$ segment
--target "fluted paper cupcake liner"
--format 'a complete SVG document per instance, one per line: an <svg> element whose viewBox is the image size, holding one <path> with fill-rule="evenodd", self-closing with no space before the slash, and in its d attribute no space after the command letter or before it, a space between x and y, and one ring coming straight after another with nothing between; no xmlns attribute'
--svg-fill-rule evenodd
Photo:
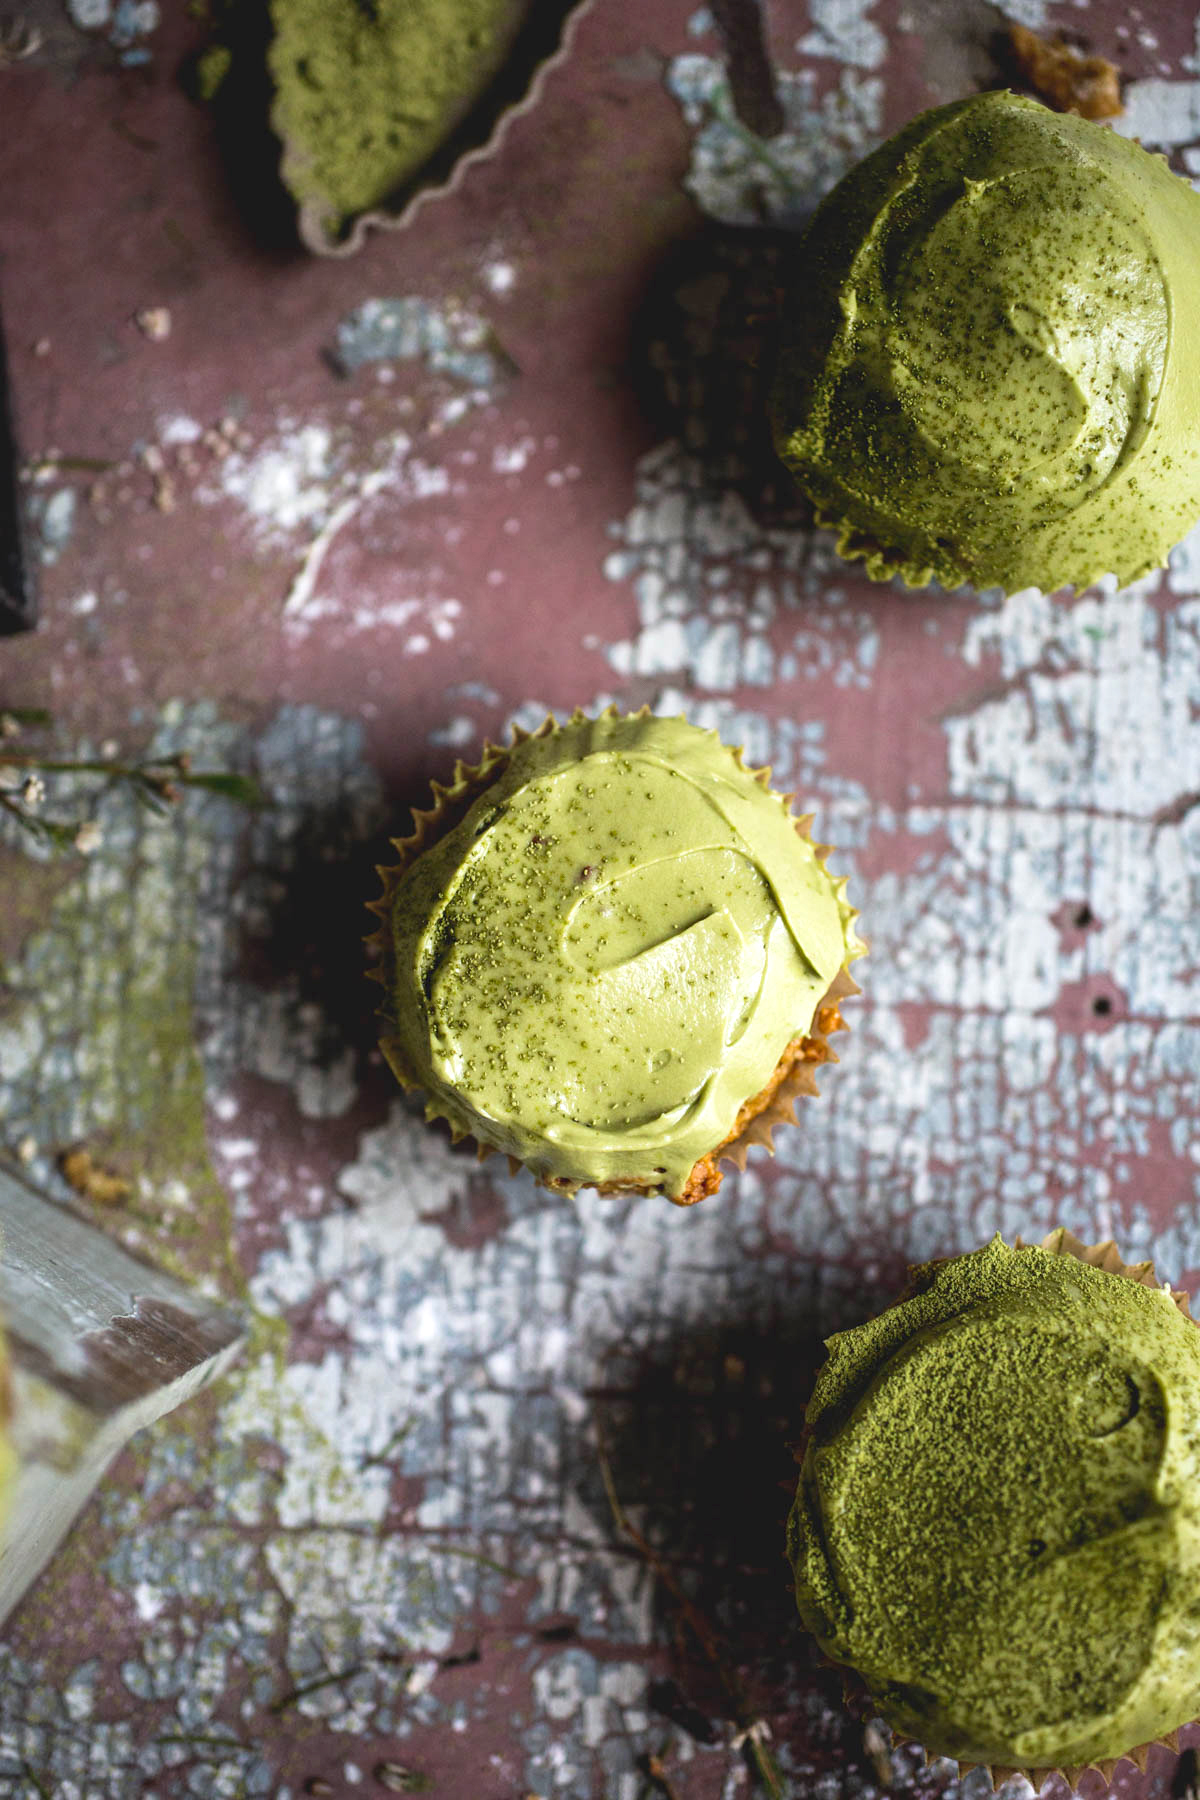
<svg viewBox="0 0 1200 1800"><path fill-rule="evenodd" d="M547 76L567 58L577 23L595 0L559 0L547 7L532 0L512 0L501 33L508 43L502 59L483 86L465 95L458 112L448 108L445 135L423 164L399 182L392 195L357 213L346 215L315 185L312 154L288 118L287 105L277 96L271 108L271 126L282 146L279 176L297 203L299 236L306 247L317 255L345 257L361 249L371 229L396 229L408 226L425 202L454 193L470 169L495 155L513 122L537 106Z"/></svg>
<svg viewBox="0 0 1200 1800"><path fill-rule="evenodd" d="M791 1042L764 1090L746 1100L731 1133L700 1161L725 1162L743 1170L749 1149L757 1143L774 1155L773 1133L781 1124L796 1124L795 1105L800 1098L817 1096L816 1070L839 1059L827 1040L837 1032L849 1029L841 1015L841 1001L861 991L844 965L817 1006L807 1033ZM395 864L377 867L384 892L367 905L383 923L364 940L375 965L367 972L391 994L394 974L389 916L395 889L413 862L458 822L523 742L551 736L562 728L551 714L533 732L514 726L508 747L485 742L480 762L473 765L457 760L449 785L432 781L433 806L413 811L413 831L408 837L390 840L399 857ZM401 1086L426 1091L426 1118L442 1118L449 1126L455 1143L470 1135L443 1111L405 1061L387 1002L379 1009L381 1050ZM537 1183L553 1192L571 1194L585 1186L607 1195L662 1192L657 1184L644 1185L624 1179L592 1183L545 1176L531 1170ZM845 899L846 877L832 883L845 927L847 964L867 951L853 925L859 914ZM812 815L790 815L793 794L776 795L800 835L811 842ZM726 746L736 763L769 792L770 768L748 769L740 746ZM691 1196L672 1197L676 1204L691 1205L719 1186L719 1175L713 1188ZM480 1160L503 1152L477 1138ZM573 725L590 722L591 716L577 709L566 723ZM816 858L824 864L831 847L814 843ZM617 706L609 706L598 717L624 717ZM524 1164L509 1154L509 1169L515 1173ZM629 717L651 717L648 705Z"/></svg>
<svg viewBox="0 0 1200 1800"><path fill-rule="evenodd" d="M835 534L837 554L849 563L860 563L869 579L883 584L898 577L909 591L920 592L941 581L931 563L924 563L896 548L890 548L875 536L843 518L839 513L814 503L814 523ZM1128 563L1118 570L1102 558L1080 566L1076 572L1061 579L1055 578L1053 587L1043 587L1045 592L1058 592L1068 587L1078 596L1111 574L1121 588L1157 569L1167 568L1171 546L1167 545L1160 551L1158 561ZM965 575L954 586L943 591L956 592L967 587L977 591L999 585L1006 594L1013 592L1001 583L977 580Z"/></svg>
<svg viewBox="0 0 1200 1800"><path fill-rule="evenodd" d="M752 1145L761 1145L774 1155L773 1132L781 1125L797 1125L796 1102L803 1097L818 1097L817 1071L824 1065L840 1061L827 1039L835 1033L850 1030L841 1014L841 1001L862 992L845 967L839 971L817 1008L807 1034L788 1047L789 1066L765 1105L736 1124L733 1133L714 1153L720 1161L728 1161L741 1171L745 1166L747 1154Z"/></svg>

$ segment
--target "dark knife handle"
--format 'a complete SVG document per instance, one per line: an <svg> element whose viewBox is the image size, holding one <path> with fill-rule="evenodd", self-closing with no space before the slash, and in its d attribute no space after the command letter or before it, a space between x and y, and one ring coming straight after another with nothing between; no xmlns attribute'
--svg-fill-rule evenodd
<svg viewBox="0 0 1200 1800"><path fill-rule="evenodd" d="M9 635L33 628L36 621L36 587L25 527L20 455L16 435L2 318L0 320L0 635Z"/></svg>

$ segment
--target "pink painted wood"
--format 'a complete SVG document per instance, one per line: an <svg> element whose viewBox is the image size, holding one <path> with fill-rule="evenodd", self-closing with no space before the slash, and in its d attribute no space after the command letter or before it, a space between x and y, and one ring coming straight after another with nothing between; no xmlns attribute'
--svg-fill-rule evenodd
<svg viewBox="0 0 1200 1800"><path fill-rule="evenodd" d="M988 6L777 0L768 14L775 97L730 92L721 33L685 0L595 7L535 108L453 194L336 264L264 242L243 216L247 169L223 164L212 120L176 78L200 31L182 15L99 5L85 34L45 1L41 50L0 70L0 283L45 596L40 629L0 651L0 705L50 707L60 749L191 750L197 766L253 769L273 803L253 818L209 795L150 821L121 792L55 785L46 804L95 813L104 841L89 859L37 862L11 834L0 853L0 1139L53 1185L58 1152L77 1141L133 1185L103 1228L257 1315L242 1372L127 1453L0 1641L0 1773L15 1796L437 1792L460 1800L741 1793L748 1727L767 1731L785 1793L952 1792L952 1772L866 1734L796 1625L781 1548L795 1438L822 1335L895 1296L907 1262L1062 1223L1194 1290L1200 1270L1197 1212L1200 545L1126 594L953 596L870 587L806 526L763 441L761 397L780 274L796 224L849 162L916 111L997 79ZM567 1206L428 1129L379 1067L360 944L388 831L488 733L608 699L684 710L772 764L849 874L873 950L843 1053L798 1127L694 1212L584 1197ZM1193 5L1022 2L1020 14L1085 37L1127 77L1127 127L1200 174L1200 70ZM1144 1800L1188 1779L1166 1750L1117 1771L1113 1792ZM672 1580L659 1579L611 1517L596 1431L617 1493ZM694 1640L672 1582L708 1621L717 1662Z"/></svg>

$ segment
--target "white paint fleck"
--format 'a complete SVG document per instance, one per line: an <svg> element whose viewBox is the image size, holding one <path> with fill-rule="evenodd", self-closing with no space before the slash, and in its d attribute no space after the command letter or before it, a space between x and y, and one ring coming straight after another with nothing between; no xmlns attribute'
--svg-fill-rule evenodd
<svg viewBox="0 0 1200 1800"><path fill-rule="evenodd" d="M838 685L864 687L870 683L878 652L877 633L869 615L843 608L843 595L828 579L838 562L827 537L758 526L736 494L713 487L699 459L670 442L649 453L638 465L635 500L625 520L609 528L624 546L607 554L602 569L610 581L632 581L640 624L635 638L607 645L606 656L617 674L690 678L700 689L729 693L741 686L768 686L777 674L777 653L768 629L804 609L805 624L790 633L789 641L810 672L827 675Z"/></svg>
<svg viewBox="0 0 1200 1800"><path fill-rule="evenodd" d="M203 435L203 428L199 422L188 415L181 413L162 417L158 422L157 433L159 444L165 447L173 447L197 443Z"/></svg>
<svg viewBox="0 0 1200 1800"><path fill-rule="evenodd" d="M1200 80L1165 80L1158 77L1130 82L1123 93L1125 112L1113 121L1113 129L1125 137L1134 138L1151 147L1167 149L1191 143L1200 137Z"/></svg>
<svg viewBox="0 0 1200 1800"><path fill-rule="evenodd" d="M997 9L1003 16L1032 30L1040 32L1046 28L1048 17L1048 9L1047 0L996 0Z"/></svg>
<svg viewBox="0 0 1200 1800"><path fill-rule="evenodd" d="M665 83L680 105L687 123L695 129L690 168L685 184L704 212L726 224L759 225L765 216L779 225L800 220L812 210L826 189L873 145L881 131L883 86L880 78L844 67L836 88L820 94L815 71L779 71L777 89L785 120L783 132L767 141L754 136L736 117L724 65L719 59L690 52L672 59Z"/></svg>
<svg viewBox="0 0 1200 1800"><path fill-rule="evenodd" d="M443 495L449 492L451 484L449 470L442 465L432 465L420 458L414 456L405 463L402 476L402 486L417 499Z"/></svg>
<svg viewBox="0 0 1200 1800"><path fill-rule="evenodd" d="M492 454L492 467L495 472L503 474L515 474L525 469L531 456L537 451L537 440L526 434L508 445L498 443L494 446Z"/></svg>
<svg viewBox="0 0 1200 1800"><path fill-rule="evenodd" d="M68 10L73 22L82 29L91 30L102 28L112 20L112 0L68 0Z"/></svg>
<svg viewBox="0 0 1200 1800"><path fill-rule="evenodd" d="M887 40L879 27L869 16L877 0L809 0L810 31L795 46L802 54L833 59L862 69L873 69L880 66L886 54Z"/></svg>
<svg viewBox="0 0 1200 1800"><path fill-rule="evenodd" d="M483 279L490 292L499 297L507 297L514 289L517 277L515 265L503 259L496 259L485 264L482 271Z"/></svg>
<svg viewBox="0 0 1200 1800"><path fill-rule="evenodd" d="M55 564L69 543L74 531L77 509L77 496L73 488L62 487L43 500L39 496L38 501L30 506L30 511L39 533L41 561L47 565Z"/></svg>
<svg viewBox="0 0 1200 1800"><path fill-rule="evenodd" d="M139 1618L146 1623L153 1622L162 1613L165 1603L162 1591L145 1582L139 1582L134 1587L132 1596Z"/></svg>
<svg viewBox="0 0 1200 1800"><path fill-rule="evenodd" d="M334 353L343 371L349 375L364 365L419 360L429 368L464 384L469 392L458 397L468 406L479 403L501 380L503 359L493 348L489 321L452 300L435 304L416 294L365 300L338 323Z"/></svg>
<svg viewBox="0 0 1200 1800"><path fill-rule="evenodd" d="M210 503L223 496L236 500L260 526L264 543L278 543L302 526L322 523L329 511L336 458L332 433L328 426L314 422L294 427L283 421L276 436L249 452L233 451L218 464L218 487L216 491L201 485L197 490L197 498Z"/></svg>
<svg viewBox="0 0 1200 1800"><path fill-rule="evenodd" d="M451 748L462 749L471 744L476 735L477 729L474 721L466 715L455 715L445 726L437 728L430 734L431 742Z"/></svg>
<svg viewBox="0 0 1200 1800"><path fill-rule="evenodd" d="M256 1154L259 1148L257 1140L250 1138L224 1138L217 1141L215 1148L224 1159L232 1161L248 1158Z"/></svg>

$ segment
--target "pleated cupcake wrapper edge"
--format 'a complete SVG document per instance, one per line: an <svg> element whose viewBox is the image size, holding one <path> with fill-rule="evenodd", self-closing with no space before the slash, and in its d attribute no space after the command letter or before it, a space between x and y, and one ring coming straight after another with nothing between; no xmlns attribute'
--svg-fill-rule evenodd
<svg viewBox="0 0 1200 1800"><path fill-rule="evenodd" d="M1053 1254L1064 1254L1109 1273L1120 1275L1141 1285L1169 1293L1178 1310L1191 1320L1189 1295L1183 1290L1176 1290L1158 1281L1151 1261L1128 1265L1121 1257L1114 1240L1110 1239L1089 1246L1064 1227L1057 1227L1044 1238L1039 1247ZM1021 1237L1015 1239L1015 1248L1026 1248Z"/></svg>
<svg viewBox="0 0 1200 1800"><path fill-rule="evenodd" d="M795 1107L798 1099L818 1097L817 1071L840 1060L827 1041L832 1033L851 1029L841 1015L839 1002L862 991L844 966L818 1005L803 1043L813 1049L805 1052L777 1087L771 1101L738 1132L716 1150L717 1159L729 1162L740 1171L744 1170L750 1147L760 1145L774 1156L773 1132L781 1125L798 1125Z"/></svg>
<svg viewBox="0 0 1200 1800"><path fill-rule="evenodd" d="M522 744L598 718L654 717L648 704L628 715L612 704L594 716L577 708L562 726L551 713L532 731L514 725L507 747L486 740L478 764L456 761L450 783L430 782L434 805L412 810L413 830L407 837L390 840L399 857L394 865L376 865L383 891L378 899L365 904L382 922L364 941L375 965L367 971L390 994L392 981L389 911L398 884L414 861L442 837L453 814L463 815ZM802 1097L817 1097L816 1071L839 1060L827 1041L837 1031L849 1029L840 1012L840 1001L862 992L844 964L818 1004L804 1042L813 1048L796 1062L765 1107L711 1154L743 1171L750 1147L760 1144L774 1155L773 1132L780 1124L796 1125L795 1103ZM448 1116L405 1064L398 1040L386 1028L392 1021L387 1003L379 1008L381 1051L402 1087L426 1093L426 1119L440 1118L449 1126L454 1143L473 1135ZM868 951L854 927L860 913L845 900L846 876L832 881L845 931L847 965ZM774 794L800 835L810 842L822 866L833 848L811 839L812 814L792 814L793 794ZM770 793L770 769L749 767L742 747L725 745L738 766ZM539 1184L559 1194L595 1184L582 1182L570 1188L532 1172ZM505 1153L477 1138L479 1160ZM512 1173L524 1166L519 1158L506 1156ZM606 1186L605 1191L641 1192L635 1187L616 1189Z"/></svg>
<svg viewBox="0 0 1200 1800"><path fill-rule="evenodd" d="M272 100L271 125L281 144L279 176L296 203L298 235L307 249L318 256L348 257L362 249L371 230L397 230L407 228L426 204L453 194L472 168L490 160L501 147L513 123L539 105L546 80L569 57L578 23L592 8L596 0L564 0L557 44L546 54L528 62L528 78L524 90L506 104L489 110L488 92L511 68L534 9L530 7L496 76L428 159L399 189L394 209L382 202L346 218L344 236L333 230L331 206L314 195L302 196L291 184L298 179L302 185L312 163L303 146L288 129L277 100ZM468 142L471 121L477 117L490 120L485 132Z"/></svg>
<svg viewBox="0 0 1200 1800"><path fill-rule="evenodd" d="M883 1719L891 1736L893 1748L911 1748L920 1752L926 1768L942 1760L955 1763L962 1778L980 1767L984 1769L996 1794L1009 1781L1019 1778L1025 1780L1037 1791L1053 1776L1060 1776L1074 1793L1082 1776L1089 1771L1095 1772L1111 1786L1119 1762L1128 1761L1145 1773L1152 1748L1161 1747L1176 1756L1180 1752L1179 1734L1182 1726L1148 1742L1131 1748L1115 1758L1067 1766L1056 1765L1032 1768L994 1764L978 1764L926 1750L923 1745L892 1727ZM844 1702L848 1710L858 1719L882 1718L868 1689L843 1666L825 1658L826 1665L834 1670L842 1680Z"/></svg>
<svg viewBox="0 0 1200 1800"><path fill-rule="evenodd" d="M884 583L898 576L908 590L918 592L927 589L938 579L932 566L921 566L897 552L888 550L878 539L848 523L837 514L815 505L813 518L818 526L835 533L837 554L849 562L860 562L871 581ZM1045 592L1055 592L1069 586L1078 596L1109 574L1113 574L1119 586L1124 587L1149 571L1137 567L1122 574L1102 566L1057 583ZM1000 585L995 583L974 583L967 577L946 592L957 592L964 588L980 591L984 587ZM1152 566L1156 569L1166 567L1170 546L1162 554L1162 561Z"/></svg>
<svg viewBox="0 0 1200 1800"><path fill-rule="evenodd" d="M1014 1765L975 1763L929 1751L919 1741L889 1726L894 1747L914 1747L922 1753L926 1766L941 1760L956 1762L962 1777L980 1767L986 1771L995 1793L1011 1779L1024 1778L1036 1791L1053 1775L1060 1775L1074 1792L1083 1773L1094 1770L1111 1786L1117 1764L1129 1760L1145 1773L1150 1752L1157 1746L1176 1756L1180 1751L1179 1732L1186 1721L1171 1731L1122 1752L1119 1756L1070 1766L1054 1765L1031 1768ZM1149 1288L1169 1293L1178 1310L1192 1322L1188 1294L1158 1281L1151 1261L1126 1265L1112 1239L1089 1246L1064 1227L1055 1228L1036 1246L1054 1255L1066 1255L1108 1273L1118 1275ZM854 1671L830 1658L817 1646L824 1663L841 1677L845 1705L858 1718L881 1716L868 1687ZM797 1463L802 1462L808 1433L806 1429L795 1449ZM1019 1236L1014 1241L1015 1249L1030 1248Z"/></svg>

